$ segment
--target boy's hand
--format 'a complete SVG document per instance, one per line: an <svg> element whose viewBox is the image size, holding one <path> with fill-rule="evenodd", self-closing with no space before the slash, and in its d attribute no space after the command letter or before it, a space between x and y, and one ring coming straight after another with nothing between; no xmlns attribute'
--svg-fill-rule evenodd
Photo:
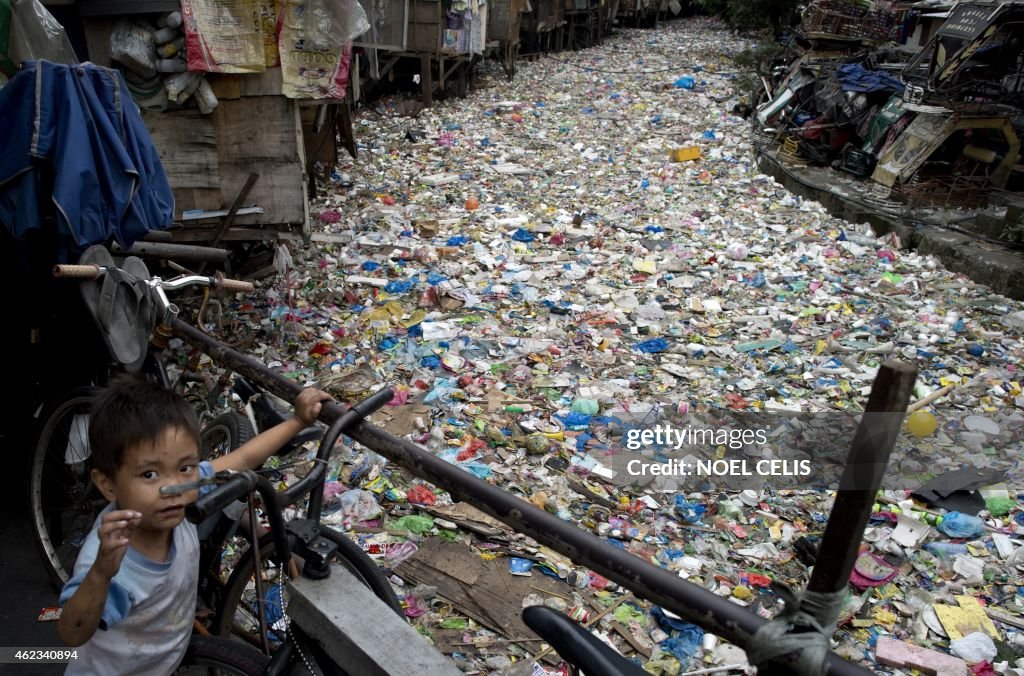
<svg viewBox="0 0 1024 676"><path fill-rule="evenodd" d="M118 572L129 543L129 535L139 523L141 519L141 513L130 510L113 510L105 516L102 524L98 530L99 542L99 550L92 568L107 580L112 579Z"/></svg>
<svg viewBox="0 0 1024 676"><path fill-rule="evenodd" d="M300 392L295 402L295 417L307 426L314 424L319 416L322 406L322 402L334 400L331 396L325 392L314 388L306 388Z"/></svg>

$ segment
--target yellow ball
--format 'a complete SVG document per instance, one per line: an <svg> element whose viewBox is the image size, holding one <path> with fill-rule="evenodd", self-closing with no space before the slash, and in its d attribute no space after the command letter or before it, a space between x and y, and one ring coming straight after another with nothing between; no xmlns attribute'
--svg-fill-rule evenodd
<svg viewBox="0 0 1024 676"><path fill-rule="evenodd" d="M907 423L908 430L915 436L919 438L927 437L934 433L938 425L935 417L932 413L922 410L914 411L908 418Z"/></svg>

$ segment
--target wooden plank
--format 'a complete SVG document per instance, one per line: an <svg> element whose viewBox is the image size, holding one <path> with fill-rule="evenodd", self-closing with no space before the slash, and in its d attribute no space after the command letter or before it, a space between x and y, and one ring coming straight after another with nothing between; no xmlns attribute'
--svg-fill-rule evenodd
<svg viewBox="0 0 1024 676"><path fill-rule="evenodd" d="M245 97L268 96L282 96L282 76L280 67L267 68L263 73L246 74L241 80L241 96Z"/></svg>
<svg viewBox="0 0 1024 676"><path fill-rule="evenodd" d="M231 100L241 98L241 93L243 76L236 74L208 74L205 76L218 100Z"/></svg>
<svg viewBox="0 0 1024 676"><path fill-rule="evenodd" d="M204 116L195 108L161 113L141 111L143 120L151 136L172 189L203 188L217 188L220 181L217 150L218 142L214 121L208 116Z"/></svg>
<svg viewBox="0 0 1024 676"><path fill-rule="evenodd" d="M114 23L113 19L105 17L97 17L95 18L83 18L82 23L85 35L89 60L99 66L111 67L110 50L110 36Z"/></svg>
<svg viewBox="0 0 1024 676"><path fill-rule="evenodd" d="M218 154L222 163L241 162L250 162L257 159L275 159L298 163L297 148L295 102L282 96L260 96L222 102L212 114L217 130ZM237 190L227 192L233 198Z"/></svg>
<svg viewBox="0 0 1024 676"><path fill-rule="evenodd" d="M240 227L236 226L224 234L223 241L285 241L302 242L302 234L282 230L271 227L260 228L256 227ZM197 242L210 241L216 230L213 225L206 227L194 227L178 228L170 231L174 242Z"/></svg>

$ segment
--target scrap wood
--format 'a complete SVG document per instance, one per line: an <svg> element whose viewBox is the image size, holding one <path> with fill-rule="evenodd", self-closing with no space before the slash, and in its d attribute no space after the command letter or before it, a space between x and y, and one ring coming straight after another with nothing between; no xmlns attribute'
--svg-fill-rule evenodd
<svg viewBox="0 0 1024 676"><path fill-rule="evenodd" d="M487 537L494 537L508 533L511 529L505 524L468 503L458 502L451 505L442 505L422 506L421 508L434 515L454 522L461 527Z"/></svg>
<svg viewBox="0 0 1024 676"><path fill-rule="evenodd" d="M897 667L914 669L926 674L948 676L967 676L971 673L965 661L957 657L890 638L886 636L880 636L877 642L876 649L876 660L881 664Z"/></svg>
<svg viewBox="0 0 1024 676"><path fill-rule="evenodd" d="M620 507L619 503L599 495L590 490L586 485L581 482L572 479L566 476L567 485L574 491L590 500L610 509L616 510Z"/></svg>
<svg viewBox="0 0 1024 676"><path fill-rule="evenodd" d="M635 651L641 654L645 657L650 658L652 652L650 648L641 644L631 632L621 622L613 621L610 626L621 636L626 640Z"/></svg>
<svg viewBox="0 0 1024 676"><path fill-rule="evenodd" d="M1004 612L991 608L986 607L985 610L987 616L996 621L1024 630L1024 618L1015 617Z"/></svg>
<svg viewBox="0 0 1024 676"><path fill-rule="evenodd" d="M536 636L523 622L521 616L523 599L535 592L560 596L568 589L565 582L544 575L514 576L508 571L508 558L485 560L465 544L445 542L434 539L426 541L415 554L395 567L395 574L414 583L435 587L439 597L450 603L460 613L487 627L513 643L515 637ZM533 642L524 642L522 647L530 653L535 653L541 648ZM578 592L586 599L593 597L589 591ZM546 653L533 657L538 661L547 657ZM551 657L547 659L554 664L555 658Z"/></svg>

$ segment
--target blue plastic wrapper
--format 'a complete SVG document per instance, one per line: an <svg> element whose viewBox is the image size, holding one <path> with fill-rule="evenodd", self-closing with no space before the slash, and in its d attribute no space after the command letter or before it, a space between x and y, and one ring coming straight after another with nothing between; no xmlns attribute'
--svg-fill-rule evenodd
<svg viewBox="0 0 1024 676"><path fill-rule="evenodd" d="M510 557L509 562L509 571L512 575L529 576L531 575L531 569L535 563L531 560L518 557Z"/></svg>
<svg viewBox="0 0 1024 676"><path fill-rule="evenodd" d="M576 430L580 430L588 428L590 424L592 416L574 412L570 412L569 414L563 417L558 417L565 425L567 429Z"/></svg>
<svg viewBox="0 0 1024 676"><path fill-rule="evenodd" d="M655 605L651 610L651 614L663 630L670 634L671 638L659 644L665 649L685 663L685 659L694 654L702 642L704 632L700 627L680 619L668 617L664 610Z"/></svg>
<svg viewBox="0 0 1024 676"><path fill-rule="evenodd" d="M633 345L633 349L645 353L658 353L666 351L668 348L668 344L663 338L656 338L636 343Z"/></svg>
<svg viewBox="0 0 1024 676"><path fill-rule="evenodd" d="M689 76L685 76L678 79L673 83L676 88L693 89L695 85L695 79Z"/></svg>
<svg viewBox="0 0 1024 676"><path fill-rule="evenodd" d="M403 294L409 291L413 287L413 282L404 280L395 280L388 283L385 287L385 292L392 294Z"/></svg>
<svg viewBox="0 0 1024 676"><path fill-rule="evenodd" d="M706 512L706 506L688 502L685 497L678 494L675 498L674 510L677 516L686 521L691 522L699 522Z"/></svg>
<svg viewBox="0 0 1024 676"><path fill-rule="evenodd" d="M957 512L951 512L944 516L942 521L938 526L939 530L948 536L954 538L972 538L981 536L985 533L984 522L978 517Z"/></svg>
<svg viewBox="0 0 1024 676"><path fill-rule="evenodd" d="M448 278L441 274L433 271L427 274L427 283L432 286L435 286L440 283L447 280Z"/></svg>
<svg viewBox="0 0 1024 676"><path fill-rule="evenodd" d="M682 663L695 654L702 643L704 632L699 626L691 624L687 624L685 628L678 630L678 635L665 640L659 644L662 649L670 653L678 660Z"/></svg>
<svg viewBox="0 0 1024 676"><path fill-rule="evenodd" d="M374 271L382 267L377 262L367 261L362 264L361 268L365 271Z"/></svg>
<svg viewBox="0 0 1024 676"><path fill-rule="evenodd" d="M536 240L535 235L530 231L522 228L518 228L513 234L512 237L513 240L521 242L532 242Z"/></svg>
<svg viewBox="0 0 1024 676"><path fill-rule="evenodd" d="M446 246L461 246L465 244L469 241L469 237L462 235L454 236L449 238L446 243Z"/></svg>
<svg viewBox="0 0 1024 676"><path fill-rule="evenodd" d="M282 594L281 585L275 584L267 588L264 595L264 614L268 627L272 627L283 618L283 613L281 605L282 599ZM279 638L278 633L271 629L267 634L272 638Z"/></svg>
<svg viewBox="0 0 1024 676"><path fill-rule="evenodd" d="M421 358L420 363L424 368L433 369L437 368L441 366L441 360L438 356L434 355L428 355Z"/></svg>
<svg viewBox="0 0 1024 676"><path fill-rule="evenodd" d="M394 348L399 344L398 340L392 337L386 337L380 342L378 346L381 351L388 351Z"/></svg>

